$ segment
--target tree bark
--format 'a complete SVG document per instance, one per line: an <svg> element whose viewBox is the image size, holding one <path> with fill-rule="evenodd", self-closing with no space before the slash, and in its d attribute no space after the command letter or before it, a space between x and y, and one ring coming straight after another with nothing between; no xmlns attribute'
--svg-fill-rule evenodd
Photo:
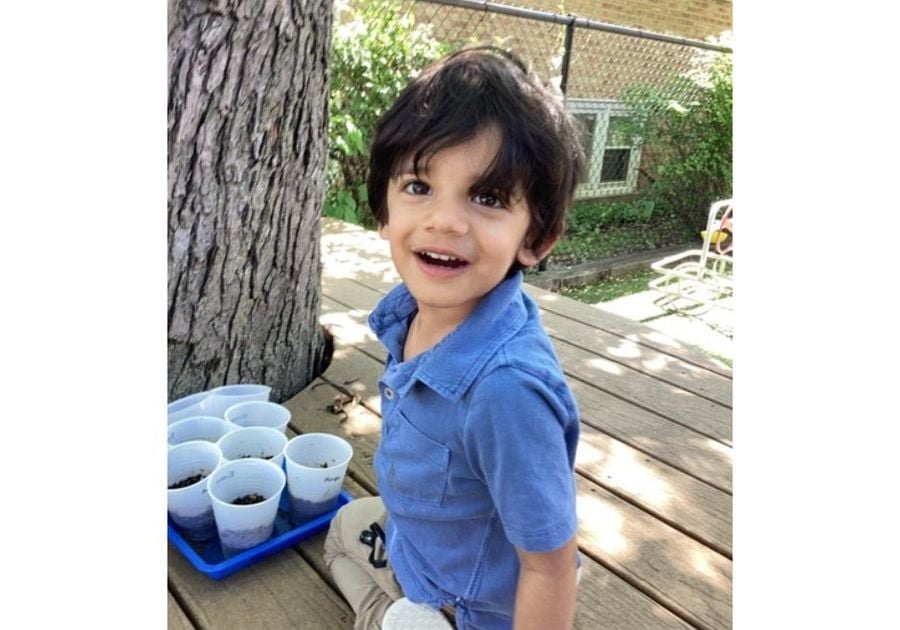
<svg viewBox="0 0 900 630"><path fill-rule="evenodd" d="M333 0L169 0L168 53L168 394L170 399L223 384L262 383L273 386L272 400L288 399L322 372L330 360L330 346L320 325L320 213L324 196L327 137L327 100Z"/></svg>

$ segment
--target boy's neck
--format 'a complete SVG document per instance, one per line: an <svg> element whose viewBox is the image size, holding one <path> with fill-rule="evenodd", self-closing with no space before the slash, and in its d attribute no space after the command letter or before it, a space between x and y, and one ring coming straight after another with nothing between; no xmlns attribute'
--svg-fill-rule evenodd
<svg viewBox="0 0 900 630"><path fill-rule="evenodd" d="M477 304L467 309L420 308L411 322L404 345L404 361L410 360L416 356L431 349L460 325L474 309Z"/></svg>

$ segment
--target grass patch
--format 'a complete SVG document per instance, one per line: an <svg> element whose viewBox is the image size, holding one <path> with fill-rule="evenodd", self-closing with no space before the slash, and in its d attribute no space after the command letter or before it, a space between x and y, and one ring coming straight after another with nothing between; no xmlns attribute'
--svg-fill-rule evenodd
<svg viewBox="0 0 900 630"><path fill-rule="evenodd" d="M590 304L610 301L618 298L647 290L649 282L660 275L650 270L645 270L579 287L567 287L562 289L561 293L566 296Z"/></svg>
<svg viewBox="0 0 900 630"><path fill-rule="evenodd" d="M711 352L706 352L709 356L725 364L731 369L733 369L733 360L728 358Z"/></svg>

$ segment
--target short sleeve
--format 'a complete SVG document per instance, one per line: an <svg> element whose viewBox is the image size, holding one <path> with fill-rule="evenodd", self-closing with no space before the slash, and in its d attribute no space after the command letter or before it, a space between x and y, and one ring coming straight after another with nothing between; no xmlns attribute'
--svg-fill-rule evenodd
<svg viewBox="0 0 900 630"><path fill-rule="evenodd" d="M464 443L470 466L488 488L510 543L530 552L546 552L559 548L573 536L577 529L573 469L579 419L573 417L563 399L538 377L519 368L503 367L485 376L474 388L465 424Z"/></svg>

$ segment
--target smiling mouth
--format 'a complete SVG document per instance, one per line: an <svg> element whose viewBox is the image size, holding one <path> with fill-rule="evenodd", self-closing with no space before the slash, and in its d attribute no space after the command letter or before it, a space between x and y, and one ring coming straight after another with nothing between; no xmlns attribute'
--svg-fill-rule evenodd
<svg viewBox="0 0 900 630"><path fill-rule="evenodd" d="M456 269L470 264L464 260L451 255L434 253L427 251L421 251L415 253L421 260L427 264L448 269Z"/></svg>

